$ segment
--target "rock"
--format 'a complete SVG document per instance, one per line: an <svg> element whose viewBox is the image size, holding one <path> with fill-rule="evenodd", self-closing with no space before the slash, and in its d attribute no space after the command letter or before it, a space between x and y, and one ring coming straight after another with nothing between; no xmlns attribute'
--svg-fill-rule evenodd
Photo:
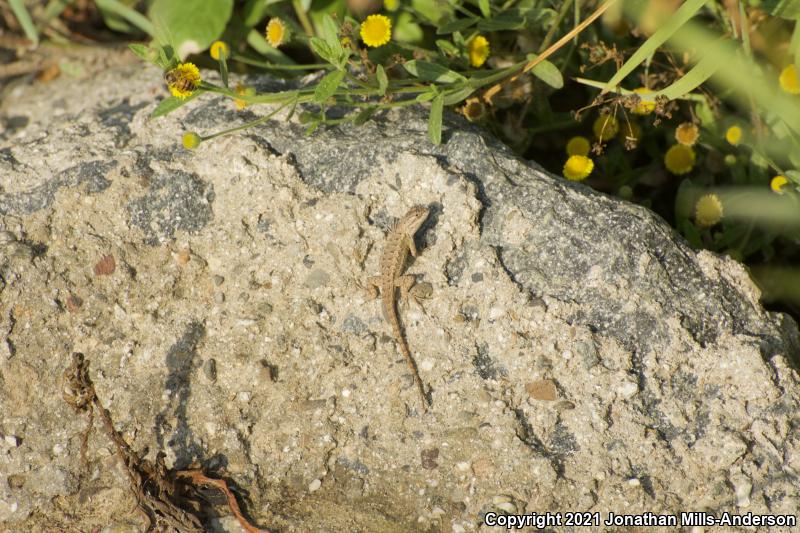
<svg viewBox="0 0 800 533"><path fill-rule="evenodd" d="M426 110L412 107L383 112L362 127L330 127L305 137L303 124L275 119L239 134L216 138L189 152L179 145L184 129L210 134L265 114L269 108L251 106L241 113L217 95L203 95L164 119L148 117L165 92L159 70L138 65L109 67L83 80L66 77L10 94L2 103L3 123L20 116L19 127L0 134L0 230L5 231L0 253L0 434L22 436L19 445L0 449L0 520L5 528L22 531L46 530L55 515L66 529L95 530L132 520L128 481L98 423L89 437L87 459L105 504L93 509L79 452L87 421L61 399L61 375L73 351L85 352L98 393L133 449L167 453L169 464L182 469L193 461L225 467L229 480L250 498L246 507L260 526L282 531L417 531L434 524L474 532L487 511L592 510L622 514L697 510L789 514L800 508L798 329L788 316L763 310L757 290L740 264L707 252L695 252L653 213L542 172L452 115L445 119L444 144L433 147L426 138ZM422 308L400 306L401 321L433 404L425 415L378 301L366 301L360 287L376 271L386 229L413 204L428 204L434 213L416 237L420 255L408 270L431 288ZM63 308L50 304L75 294L83 300ZM254 85L288 88L285 82L254 78ZM350 475L321 477L360 464ZM29 252L3 252L20 244ZM173 259L183 249L189 261Z"/></svg>

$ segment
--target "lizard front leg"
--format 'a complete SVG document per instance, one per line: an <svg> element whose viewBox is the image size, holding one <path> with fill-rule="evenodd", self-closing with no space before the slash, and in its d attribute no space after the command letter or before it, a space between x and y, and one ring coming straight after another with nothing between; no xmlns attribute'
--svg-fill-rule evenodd
<svg viewBox="0 0 800 533"><path fill-rule="evenodd" d="M417 257L418 253L415 243L413 235L405 235L405 243L408 249L411 256L413 257Z"/></svg>
<svg viewBox="0 0 800 533"><path fill-rule="evenodd" d="M379 289L381 285L382 276L371 276L367 278L367 282L366 286L362 286L359 284L360 288L365 292L370 299L376 299L379 295Z"/></svg>

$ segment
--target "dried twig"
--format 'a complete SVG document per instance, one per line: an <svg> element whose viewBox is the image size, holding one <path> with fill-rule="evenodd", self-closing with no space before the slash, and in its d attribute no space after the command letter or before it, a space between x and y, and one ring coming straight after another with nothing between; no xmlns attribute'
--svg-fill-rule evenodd
<svg viewBox="0 0 800 533"><path fill-rule="evenodd" d="M223 480L209 478L199 469L175 471L166 469L163 452L157 455L155 463L142 458L128 446L120 433L115 430L109 411L102 406L88 373L88 362L81 353L74 353L72 363L64 372L63 398L78 413L89 411L90 421L95 410L99 413L105 433L115 446L117 454L124 465L139 509L148 519L148 532L160 526L168 526L182 533L201 533L206 530L203 526L206 511L210 506L200 492L200 486L210 485L222 491L226 496L228 505L233 514L248 533L269 533L250 524L242 514L235 497ZM85 462L85 449L91 422L84 436L81 452Z"/></svg>

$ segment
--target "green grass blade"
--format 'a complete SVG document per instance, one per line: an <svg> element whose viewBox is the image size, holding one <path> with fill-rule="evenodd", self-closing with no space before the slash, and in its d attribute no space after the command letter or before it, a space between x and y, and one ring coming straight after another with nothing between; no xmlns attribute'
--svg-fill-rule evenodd
<svg viewBox="0 0 800 533"><path fill-rule="evenodd" d="M429 117L428 128L428 134L430 139L433 144L437 145L441 144L444 97L443 93L439 93L433 100Z"/></svg>
<svg viewBox="0 0 800 533"><path fill-rule="evenodd" d="M45 25L49 23L53 19L59 16L63 11L73 0L50 0L46 7L43 15L42 20Z"/></svg>
<svg viewBox="0 0 800 533"><path fill-rule="evenodd" d="M695 53L699 50L712 51L707 54L718 62L718 67L710 79L710 83L724 92L730 92L731 98L743 109L749 111L753 102L760 109L781 121L791 130L800 135L800 106L794 98L779 89L776 75L765 79L760 69L752 59L748 58L729 42L719 43L719 37L697 23L690 23L685 26L680 35L680 39L675 39L674 43L680 52Z"/></svg>
<svg viewBox="0 0 800 533"><path fill-rule="evenodd" d="M137 11L115 0L96 0L95 2L99 9L115 14L121 17L131 24L152 37L155 37L155 29L152 23L143 15Z"/></svg>
<svg viewBox="0 0 800 533"><path fill-rule="evenodd" d="M28 12L24 5L23 0L9 0L9 4L11 9L29 40L31 40L34 45L38 45L39 41L38 33Z"/></svg>
<svg viewBox="0 0 800 533"><path fill-rule="evenodd" d="M649 57L665 42L691 19L709 0L688 0L668 19L666 23L640 46L637 50L623 65L617 73L607 82L602 94L610 91L614 88L637 67Z"/></svg>
<svg viewBox="0 0 800 533"><path fill-rule="evenodd" d="M227 64L227 60L225 59L223 54L220 54L218 62L219 64L219 69L220 73L223 83L224 87L229 88L229 74Z"/></svg>
<svg viewBox="0 0 800 533"><path fill-rule="evenodd" d="M644 100L653 100L658 96L664 96L672 100L681 98L691 92L709 79L720 67L725 54L717 43L718 46L714 49L705 53L704 57L685 75L667 87L654 93L640 96Z"/></svg>

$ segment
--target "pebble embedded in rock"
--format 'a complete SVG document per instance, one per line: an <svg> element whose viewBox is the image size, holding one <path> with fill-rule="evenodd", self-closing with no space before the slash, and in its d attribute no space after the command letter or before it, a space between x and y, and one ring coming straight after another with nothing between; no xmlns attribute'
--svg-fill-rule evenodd
<svg viewBox="0 0 800 533"><path fill-rule="evenodd" d="M430 449L424 449L420 452L421 458L421 463L423 468L430 470L436 469L439 466L437 462L440 453L438 448L434 448Z"/></svg>
<svg viewBox="0 0 800 533"><path fill-rule="evenodd" d="M204 363L203 368L204 373L207 378L211 381L216 381L217 377L217 367L215 358L210 358Z"/></svg>
<svg viewBox="0 0 800 533"><path fill-rule="evenodd" d="M547 379L541 379L526 384L525 388L531 398L544 401L554 401L557 397L557 391L555 383L551 380Z"/></svg>
<svg viewBox="0 0 800 533"><path fill-rule="evenodd" d="M116 262L114 256L110 254L105 255L95 264L93 269L96 276L105 276L113 274L116 268Z"/></svg>

